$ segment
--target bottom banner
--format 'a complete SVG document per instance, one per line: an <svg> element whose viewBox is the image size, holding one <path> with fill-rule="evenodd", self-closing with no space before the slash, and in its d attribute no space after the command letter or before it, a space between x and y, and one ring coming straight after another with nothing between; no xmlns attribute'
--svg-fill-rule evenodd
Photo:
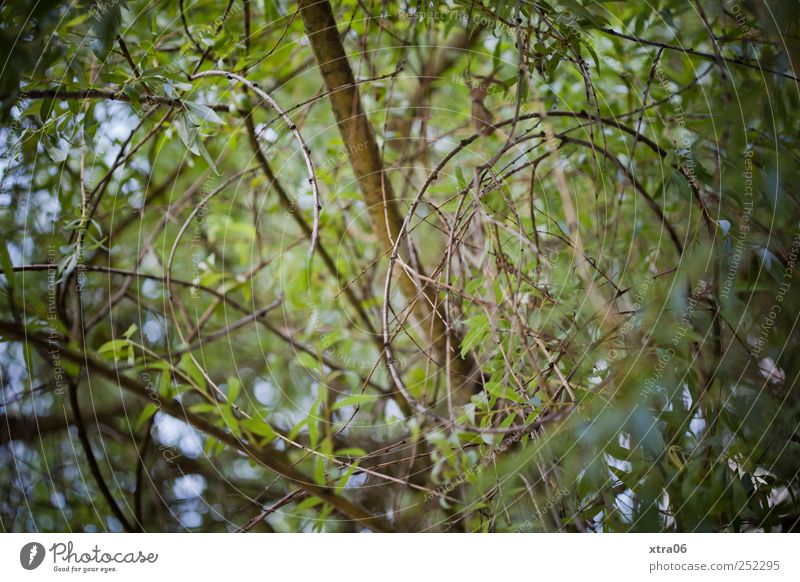
<svg viewBox="0 0 800 582"><path fill-rule="evenodd" d="M189 575L201 575L203 581L217 577L267 580L291 576L302 580L353 581L355 577L377 576L382 580L494 580L501 576L589 576L603 580L737 580L800 580L797 555L799 537L795 534L629 534L607 535L567 534L444 534L416 535L334 534L329 535L273 534L0 534L0 569L3 581L32 580L96 579L139 582L150 577L161 582Z"/></svg>

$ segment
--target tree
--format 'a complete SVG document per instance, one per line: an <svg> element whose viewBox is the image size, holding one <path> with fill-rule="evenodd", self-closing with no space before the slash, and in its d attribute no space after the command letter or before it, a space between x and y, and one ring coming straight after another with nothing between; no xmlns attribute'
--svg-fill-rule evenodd
<svg viewBox="0 0 800 582"><path fill-rule="evenodd" d="M623 2L480 2L461 0L420 3L192 1L7 2L0 4L0 110L2 114L1 289L0 523L5 531L752 531L794 531L800 518L797 292L800 227L796 8L773 0L694 2L662 0L647 9Z"/></svg>

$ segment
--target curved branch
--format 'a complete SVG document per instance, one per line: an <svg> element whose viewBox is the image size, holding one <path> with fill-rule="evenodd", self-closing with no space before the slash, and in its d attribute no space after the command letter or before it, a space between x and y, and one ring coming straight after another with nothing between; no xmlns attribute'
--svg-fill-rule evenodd
<svg viewBox="0 0 800 582"><path fill-rule="evenodd" d="M225 77L230 80L235 80L249 88L272 107L285 121L289 129L293 133L301 148L309 176L309 180L312 190L314 209L314 218L308 256L310 260L313 256L319 234L319 227L321 206L318 186L313 164L310 155L310 151L297 127L273 98L255 83L238 74L219 70L209 70L192 75L191 79L210 77Z"/></svg>
<svg viewBox="0 0 800 582"><path fill-rule="evenodd" d="M641 44L680 52L686 55L717 61L721 60L727 63L768 73L793 80L796 82L800 81L800 78L787 73L763 67L759 64L755 64L738 58L725 57L699 51L692 48L686 48L662 42L644 39L616 31L606 28L600 28L599 30L606 34Z"/></svg>
<svg viewBox="0 0 800 582"><path fill-rule="evenodd" d="M119 506L105 481L99 466L92 450L85 424L79 405L77 395L77 384L73 381L69 381L69 393L70 401L79 438L92 474L99 489L114 515L122 525L127 532L135 532L139 529L131 524Z"/></svg>
<svg viewBox="0 0 800 582"><path fill-rule="evenodd" d="M341 513L375 531L384 532L394 531L394 527L383 517L374 515L359 505L337 494L332 487L320 485L297 469L277 450L263 448L257 443L238 438L217 425L213 422L187 410L181 402L174 399L162 397L160 411L188 424L214 438L228 446L245 454L261 465L329 504ZM135 380L106 365L88 354L75 353L63 346L58 346L60 356L64 359L88 368L100 376L147 402L151 402L147 390ZM45 349L54 349L53 343L47 337L37 333L30 333L13 322L0 320L0 332L7 338L29 343Z"/></svg>
<svg viewBox="0 0 800 582"><path fill-rule="evenodd" d="M347 147L349 159L367 207L371 225L382 246L380 252L397 246L397 238L403 224L397 205L391 182L386 173L374 131L364 109L352 69L338 33L337 25L330 2L323 0L302 0L299 4L306 33L327 89L330 93L330 102L339 131ZM431 344L441 362L436 364L446 369L444 362L455 361L454 375L459 383L457 399L462 403L468 402L477 384L477 364L448 350L446 339L449 325L435 295L426 284L420 284L408 277L402 277L401 284L404 295L419 308ZM417 262L416 253L410 240L406 238L404 250L417 271L423 272Z"/></svg>

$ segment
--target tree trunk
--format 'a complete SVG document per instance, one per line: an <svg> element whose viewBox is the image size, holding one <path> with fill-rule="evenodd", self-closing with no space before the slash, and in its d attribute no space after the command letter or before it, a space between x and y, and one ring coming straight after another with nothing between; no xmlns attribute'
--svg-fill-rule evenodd
<svg viewBox="0 0 800 582"><path fill-rule="evenodd" d="M389 253L402 226L403 220L398 210L390 180L384 171L381 155L373 129L364 111L354 76L339 36L335 19L329 2L316 0L300 0L299 5L306 32L323 78L340 132L347 147L350 162L367 205L371 224L385 252ZM428 286L422 294L412 279L404 275L399 277L400 288L409 301L416 299L417 313L423 329L429 330L429 341L433 357L442 369L450 360L452 403L458 405L468 402L475 386L476 367L470 359L465 360L456 353L460 343L451 330L452 352L447 354L445 315L438 306L437 293Z"/></svg>

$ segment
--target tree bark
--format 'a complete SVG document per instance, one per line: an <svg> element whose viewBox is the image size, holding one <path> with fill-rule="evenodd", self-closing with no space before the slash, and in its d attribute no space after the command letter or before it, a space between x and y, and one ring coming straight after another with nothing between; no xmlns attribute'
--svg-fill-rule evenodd
<svg viewBox="0 0 800 582"><path fill-rule="evenodd" d="M381 250L388 254L404 222L398 209L391 183L384 170L381 154L371 125L364 111L356 83L337 29L336 21L329 2L316 0L300 0L299 7L307 35L326 87L333 112L343 139L347 147L349 159L368 209L371 225L382 246ZM452 403L457 405L468 402L475 385L476 371L472 361L461 358L453 349L449 354L446 348L446 319L438 305L437 294L428 286L421 293L414 281L407 276L400 276L400 289L409 301L416 300L417 314L423 328L429 330L429 340L435 360L443 369L449 359L451 369ZM456 339L452 343L456 350L460 342Z"/></svg>

